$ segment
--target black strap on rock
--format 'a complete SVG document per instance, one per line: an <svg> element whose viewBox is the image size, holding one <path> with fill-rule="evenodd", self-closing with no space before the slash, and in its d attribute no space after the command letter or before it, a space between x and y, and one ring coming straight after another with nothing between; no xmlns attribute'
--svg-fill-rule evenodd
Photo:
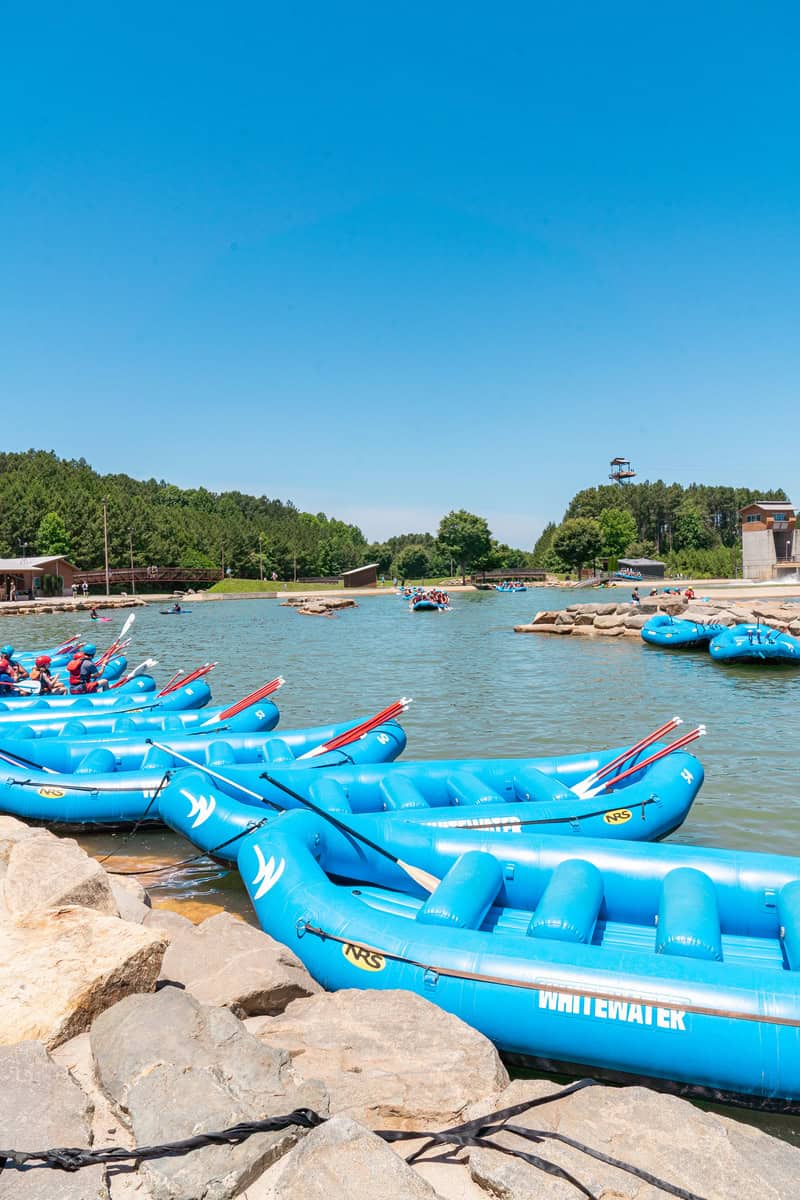
<svg viewBox="0 0 800 1200"><path fill-rule="evenodd" d="M129 832L115 848L96 860L102 864L110 858L118 855L120 850L135 836L141 826L147 819L149 813L164 787L168 783L173 769L167 768L142 814L137 820Z"/></svg>
<svg viewBox="0 0 800 1200"><path fill-rule="evenodd" d="M388 1143L424 1138L426 1143L409 1156L408 1163L418 1161L432 1147L450 1146L451 1150L438 1157L438 1161L448 1161L459 1149L473 1147L491 1150L520 1160L535 1168L570 1184L588 1200L599 1200L598 1196L566 1169L529 1151L512 1148L492 1140L497 1133L506 1132L537 1144L547 1139L556 1140L601 1162L632 1175L678 1200L705 1200L697 1194L662 1180L646 1171L609 1156L555 1131L530 1129L509 1123L512 1118L534 1108L561 1100L597 1082L592 1079L581 1079L554 1093L508 1107L438 1132L398 1130L377 1130L376 1135ZM94 1150L66 1147L27 1152L0 1149L0 1171L31 1166L74 1172L91 1165L137 1164L154 1159L178 1157L208 1145L237 1145L258 1133L280 1131L293 1126L312 1130L329 1120L309 1108L299 1108L288 1114L239 1124L221 1131L205 1133L168 1143L130 1149L122 1147Z"/></svg>

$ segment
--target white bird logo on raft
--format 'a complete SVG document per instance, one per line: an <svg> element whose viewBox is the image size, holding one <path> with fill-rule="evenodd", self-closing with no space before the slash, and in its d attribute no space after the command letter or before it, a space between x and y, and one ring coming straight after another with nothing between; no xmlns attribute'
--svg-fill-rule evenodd
<svg viewBox="0 0 800 1200"><path fill-rule="evenodd" d="M263 854L259 846L255 844L254 849L258 864L258 870L252 881L252 886L257 888L252 899L258 900L270 890L278 881L284 872L286 864L285 859L281 858L276 868L274 856L270 856L269 861L265 862Z"/></svg>
<svg viewBox="0 0 800 1200"><path fill-rule="evenodd" d="M196 828L205 822L212 814L216 806L216 802L215 797L211 796L207 797L203 796L197 797L189 795L190 807L189 817L195 817L191 827Z"/></svg>

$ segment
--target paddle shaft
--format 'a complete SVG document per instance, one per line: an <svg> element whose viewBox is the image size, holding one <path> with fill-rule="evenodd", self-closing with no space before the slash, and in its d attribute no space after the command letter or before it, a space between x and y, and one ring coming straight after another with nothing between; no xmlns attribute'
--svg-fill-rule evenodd
<svg viewBox="0 0 800 1200"><path fill-rule="evenodd" d="M630 775L642 770L675 751L681 749L701 737L705 731L703 727L698 727L677 740L668 746L663 748L639 763L634 765L611 780L602 782L602 790L606 790Z"/></svg>
<svg viewBox="0 0 800 1200"><path fill-rule="evenodd" d="M402 868L406 869L399 858L390 851L366 836L355 831L345 823L297 792L275 779L266 772L260 776L306 808L327 821L341 832L355 839ZM199 764L169 746L147 738L148 744L160 749L228 786L232 787L280 812L289 811L286 807L225 776L203 764Z"/></svg>

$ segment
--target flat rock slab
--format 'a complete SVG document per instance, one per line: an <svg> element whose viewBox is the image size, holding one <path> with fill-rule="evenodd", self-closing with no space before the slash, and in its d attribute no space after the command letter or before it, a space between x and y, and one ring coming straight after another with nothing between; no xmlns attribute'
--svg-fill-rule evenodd
<svg viewBox="0 0 800 1200"><path fill-rule="evenodd" d="M278 1163L267 1171L248 1195L259 1200L427 1200L437 1200L438 1194L430 1184L375 1134L347 1117L338 1116L311 1132Z"/></svg>
<svg viewBox="0 0 800 1200"><path fill-rule="evenodd" d="M752 1197L761 1200L789 1200L797 1195L800 1175L800 1149L773 1138L752 1127L698 1109L686 1101L638 1087L624 1089L591 1086L562 1100L514 1117L514 1123L529 1128L556 1131L616 1159L646 1171L663 1181L710 1200ZM663 1200L665 1192L620 1169L605 1164L553 1139L534 1144L504 1133L498 1139L508 1146L524 1149L555 1163L583 1183L593 1195L623 1200ZM521 1161L489 1149L469 1148L471 1177L492 1196L510 1200L574 1200L578 1193L571 1184L548 1175ZM519 1080L495 1098L492 1107L499 1108L556 1091L552 1082ZM480 1104L468 1113L472 1118L491 1110Z"/></svg>
<svg viewBox="0 0 800 1200"><path fill-rule="evenodd" d="M90 1147L92 1107L85 1094L66 1069L54 1062L40 1041L25 1041L0 1048L0 1125L3 1149L42 1150L62 1146ZM102 1166L88 1167L74 1174L36 1166L16 1168L7 1165L0 1175L0 1200L104 1200L108 1195Z"/></svg>
<svg viewBox="0 0 800 1200"><path fill-rule="evenodd" d="M156 932L76 905L28 915L17 921L0 923L0 1045L7 1045L26 1039L40 1039L51 1049L86 1029L97 1014L132 992L150 991L155 986L167 942Z"/></svg>
<svg viewBox="0 0 800 1200"><path fill-rule="evenodd" d="M321 989L292 952L266 934L226 913L220 913L195 926L179 929L173 936L162 965L161 978L182 983L202 1003L228 1007L239 1017L281 1013L293 999L319 993Z"/></svg>
<svg viewBox="0 0 800 1200"><path fill-rule="evenodd" d="M11 847L5 881L5 900L11 915L21 915L64 905L81 905L111 916L118 916L118 909L108 875L96 860L92 859L74 840L48 836L23 838Z"/></svg>
<svg viewBox="0 0 800 1200"><path fill-rule="evenodd" d="M322 1078L330 1094L331 1112L345 1114L373 1128L442 1126L455 1120L470 1102L506 1084L508 1075L492 1043L468 1025L414 993L397 990L374 991L349 989L293 1001L282 1015L264 1021L256 1035L263 1042L288 1050L298 1069L308 1078Z"/></svg>
<svg viewBox="0 0 800 1200"><path fill-rule="evenodd" d="M174 988L166 988L151 996L130 996L101 1015L93 1024L90 1040L96 1078L139 1145L168 1142L206 1131L218 1131L241 1122L285 1114L303 1106L325 1115L328 1095L318 1082L298 1082L287 1053L258 1042L228 1009L203 1006L192 995ZM227 1200L243 1190L270 1165L290 1149L302 1132L295 1126L283 1131L257 1134L238 1145L209 1146L180 1157L156 1159L142 1165L141 1173L154 1200Z"/></svg>

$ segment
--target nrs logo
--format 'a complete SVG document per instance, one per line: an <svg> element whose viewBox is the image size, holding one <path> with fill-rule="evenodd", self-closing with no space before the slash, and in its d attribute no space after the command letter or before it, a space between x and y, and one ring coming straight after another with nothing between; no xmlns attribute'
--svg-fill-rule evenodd
<svg viewBox="0 0 800 1200"><path fill-rule="evenodd" d="M603 817L604 822L610 825L620 825L626 823L631 819L632 815L631 811L627 809L617 809L605 813Z"/></svg>
<svg viewBox="0 0 800 1200"><path fill-rule="evenodd" d="M265 862L263 854L259 846L255 845L254 850L258 863L258 869L251 886L256 888L252 899L258 900L270 890L280 879L285 869L286 863L282 857L276 867L275 859L273 855Z"/></svg>
<svg viewBox="0 0 800 1200"><path fill-rule="evenodd" d="M343 956L353 965L366 972L379 972L383 970L386 964L385 957L378 952L356 944L347 942L342 945Z"/></svg>

